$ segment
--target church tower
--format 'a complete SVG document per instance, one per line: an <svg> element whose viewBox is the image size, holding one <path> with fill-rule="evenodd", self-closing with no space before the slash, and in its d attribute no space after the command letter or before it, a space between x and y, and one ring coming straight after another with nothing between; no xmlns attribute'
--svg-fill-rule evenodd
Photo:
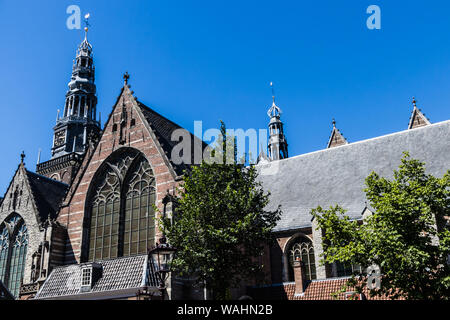
<svg viewBox="0 0 450 320"><path fill-rule="evenodd" d="M85 38L79 46L77 50L72 70L72 76L68 85L69 89L66 94L65 105L63 115L60 119L58 114L57 122L54 128L54 137L52 151L52 159L68 154L73 153L83 154L86 150L88 138L92 136L98 136L100 129L100 124L96 118L96 107L97 103L95 79L95 69L93 61L92 45L87 41L87 31Z"/></svg>
<svg viewBox="0 0 450 320"><path fill-rule="evenodd" d="M270 161L283 159L288 157L288 145L283 130L283 123L280 119L282 112L280 108L276 105L275 101L275 97L273 89L273 85L271 82L272 92L272 98L273 102L270 108L267 113L270 119L269 126L269 131L268 156Z"/></svg>
<svg viewBox="0 0 450 320"><path fill-rule="evenodd" d="M58 113L54 130L51 160L37 165L37 173L42 174L51 178L70 184L72 178L79 166L83 155L87 149L90 141L97 140L100 134L100 123L96 117L96 107L97 103L95 79L95 70L93 56L92 46L87 39L87 33L88 29L86 25L85 32L85 38L78 47L76 54L76 58L73 63L71 80L68 84L68 90L66 94L63 114Z"/></svg>

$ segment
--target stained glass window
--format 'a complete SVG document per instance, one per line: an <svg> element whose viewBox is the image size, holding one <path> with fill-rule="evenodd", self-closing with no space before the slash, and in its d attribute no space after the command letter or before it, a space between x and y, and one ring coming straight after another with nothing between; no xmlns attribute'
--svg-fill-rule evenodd
<svg viewBox="0 0 450 320"><path fill-rule="evenodd" d="M109 160L101 173L96 179L92 193L89 235L89 252L88 257L89 261L126 256L147 252L154 243L155 227L153 205L156 199L155 192L155 184L153 172L147 160L141 155L136 152L131 152L120 156L113 160Z"/></svg>
<svg viewBox="0 0 450 320"><path fill-rule="evenodd" d="M20 287L22 282L25 264L26 255L28 244L28 232L27 227L22 218L19 215L15 214L3 222L0 227L0 279L14 296L18 298Z"/></svg>
<svg viewBox="0 0 450 320"><path fill-rule="evenodd" d="M292 267L294 260L300 259L303 263L304 271L306 280L311 280L316 279L316 270L314 253L314 249L311 240L301 237L299 237L291 246L289 252L289 264L290 268L289 277L292 282L294 279Z"/></svg>

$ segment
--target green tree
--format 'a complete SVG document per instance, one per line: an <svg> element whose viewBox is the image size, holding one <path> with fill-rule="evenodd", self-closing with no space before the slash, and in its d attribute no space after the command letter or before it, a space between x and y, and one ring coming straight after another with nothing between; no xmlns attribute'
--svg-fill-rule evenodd
<svg viewBox="0 0 450 320"><path fill-rule="evenodd" d="M268 203L269 194L265 193L257 179L257 172L255 168L236 163L236 150L233 142L235 137L227 137L224 122L221 123L222 144L212 152L214 156L223 156L223 163L208 163L203 161L201 165L193 167L191 172L185 175L179 193L176 214L172 222L168 219L161 221L169 242L178 249L173 262L174 271L181 275L195 276L198 283L205 284L212 291L214 299L225 299L229 297L229 290L242 280L254 278L260 279L263 275L263 267L258 258L262 256L264 245L272 241L272 230L281 215L280 209L270 213L264 209ZM230 154L234 156L234 161L229 161ZM232 151L226 152L227 147Z"/></svg>
<svg viewBox="0 0 450 320"><path fill-rule="evenodd" d="M450 299L450 269L448 260L450 252L450 233L446 220L450 215L450 170L441 179L425 173L425 164L415 159L410 159L409 154L405 152L398 170L394 171L394 176L391 181L373 172L366 178L366 196L375 212L364 219L364 224L349 220L342 208L338 206L325 210L319 207L310 212L318 220L318 225L323 231L324 253L322 262L354 263L364 266L376 265L380 267L381 275L381 287L368 290L371 296L387 295L394 299L401 296L407 299ZM355 286L359 292L368 284L364 274L355 274L347 285Z"/></svg>

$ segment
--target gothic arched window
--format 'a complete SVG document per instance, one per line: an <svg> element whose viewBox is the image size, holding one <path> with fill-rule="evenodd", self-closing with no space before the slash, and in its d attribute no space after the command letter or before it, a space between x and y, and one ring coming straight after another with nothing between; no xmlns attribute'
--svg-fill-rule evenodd
<svg viewBox="0 0 450 320"><path fill-rule="evenodd" d="M4 223L0 228L0 280L4 281L3 280L5 276L7 267L8 254L9 244L9 233L8 229Z"/></svg>
<svg viewBox="0 0 450 320"><path fill-rule="evenodd" d="M28 232L27 227L23 219L19 215L15 214L0 225L0 279L8 288L11 293L16 297L18 296L20 287L23 277L26 255L28 244Z"/></svg>
<svg viewBox="0 0 450 320"><path fill-rule="evenodd" d="M90 207L89 241L88 260L92 261L136 254L146 253L154 243L155 230L154 211L153 206L156 200L155 191L155 181L152 169L144 156L132 149L106 162L101 172L95 179L91 193Z"/></svg>
<svg viewBox="0 0 450 320"><path fill-rule="evenodd" d="M311 280L316 279L316 269L315 264L314 249L311 241L308 239L302 237L298 237L290 246L288 251L289 259L289 280L294 281L293 271L292 267L295 260L300 259L303 263L304 272L306 280Z"/></svg>
<svg viewBox="0 0 450 320"><path fill-rule="evenodd" d="M141 158L136 164L127 179L125 195L126 199L124 220L125 224L123 255L130 255L140 253L146 253L150 247L154 242L155 230L153 205L156 199L155 189L153 173L148 163L145 159Z"/></svg>

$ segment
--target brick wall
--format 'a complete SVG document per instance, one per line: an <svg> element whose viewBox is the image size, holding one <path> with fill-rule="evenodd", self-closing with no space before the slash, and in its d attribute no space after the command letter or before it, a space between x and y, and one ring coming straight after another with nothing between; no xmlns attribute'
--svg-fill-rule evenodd
<svg viewBox="0 0 450 320"><path fill-rule="evenodd" d="M154 135L138 107L128 87L125 85L105 126L100 140L95 148L89 149L79 170L58 217L58 222L67 229L67 239L65 246L64 264L79 263L82 252L83 223L89 187L94 176L101 165L112 153L122 148L135 148L145 156L152 168L156 181L156 204L159 209L163 209L162 200L167 191L177 185L176 178L163 155L157 141L153 140ZM113 125L119 123L123 109L123 103L127 114L127 121L124 136L125 140L123 144L119 143L119 130L113 131ZM130 126L132 118L135 125Z"/></svg>

